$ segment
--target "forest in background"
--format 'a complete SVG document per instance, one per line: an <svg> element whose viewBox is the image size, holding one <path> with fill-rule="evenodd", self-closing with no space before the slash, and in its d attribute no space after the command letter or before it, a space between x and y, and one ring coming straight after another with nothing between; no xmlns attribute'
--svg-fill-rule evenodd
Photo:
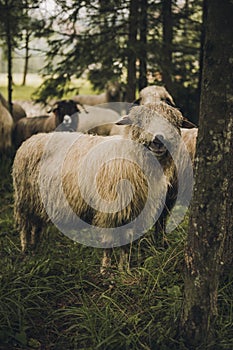
<svg viewBox="0 0 233 350"><path fill-rule="evenodd" d="M114 271L114 278L104 279L99 273L100 250L85 247L69 241L52 228L47 228L44 240L35 256L22 257L19 246L19 237L13 221L13 201L11 176L11 159L1 156L1 173L0 252L1 256L0 313L0 349L7 349L117 349L215 349L232 350L232 255L232 234L233 230L232 185L233 172L232 153L233 143L232 100L232 35L230 27L232 20L232 0L223 0L220 8L218 0L205 0L204 5L204 26L199 33L198 47L199 67L195 87L200 104L200 124L198 132L197 153L195 168L195 188L189 216L175 231L165 236L165 245L151 241L150 232L135 245L131 253L132 269L130 274ZM85 73L96 89L100 89L103 78L101 74L105 56L97 48L104 48L97 39L101 35L93 29L78 35L80 41L76 48L79 55L75 56L71 47L76 37L76 20L83 18L82 5L89 4L91 24L95 24L95 15L99 21L100 8L111 11L104 0L92 4L82 1L71 8L72 2L57 1L56 17L49 27L43 25L39 32L45 29L50 49L44 72L44 83L37 92L38 98L45 99L49 96L61 96L68 91L73 78ZM127 53L122 60L122 75L116 72L116 78L125 84L126 96L133 96L142 84L151 82L139 79L148 76L142 68L143 54L138 55L137 42L142 46L140 32L135 33L135 7L124 7L120 1L121 18L128 17L126 38L133 40L136 46L130 46L131 40L125 41L122 52ZM22 1L25 6L19 7L18 15L14 14L13 2L6 0L0 2L1 6L7 5L15 16L15 35L9 29L9 21L0 23L2 36L6 38L8 72L12 70L14 47L21 32L16 22L21 10L32 6L37 10L38 2ZM92 42L88 42L95 62L93 68L95 74L90 76L89 52L85 57L83 43L92 37L96 52L91 50ZM160 6L160 17L161 56L167 47L164 42L165 34L163 20L170 12L163 12L164 7ZM154 69L164 78L155 81L165 85L166 67L170 70L172 65L165 66L164 61ZM108 29L107 34L111 32L108 21L109 17L103 16L103 27ZM64 15L69 10L69 19L75 18L72 26L66 27L68 21ZM192 3L193 2L172 2L172 14L176 14L173 6ZM176 86L176 81L170 71L166 85L170 82ZM73 68L77 69L77 57L84 67L73 74ZM149 5L166 5L171 2L163 1ZM117 264L119 256L116 248L114 258ZM142 8L139 4L138 10L142 17ZM13 86L9 84L9 97ZM171 55L173 64L175 48ZM146 66L146 73L150 71L150 66ZM186 84L181 84L182 92ZM60 54L55 59L55 52ZM12 77L9 73L10 84Z"/></svg>
<svg viewBox="0 0 233 350"><path fill-rule="evenodd" d="M36 98L45 101L51 97L60 98L73 88L72 82L74 78L84 77L91 82L94 90L103 92L106 82L116 80L122 83L125 101L132 102L135 98L136 93L144 87L151 84L164 85L172 95L177 105L186 117L198 124L198 110L200 91L200 65L202 53L202 1L183 0L175 1L170 0L160 1L139 0L129 1L54 1L55 6L50 6L43 1L29 1L21 0L16 2L9 0L1 2L1 41L4 52L8 52L8 70L13 68L9 66L9 62L16 62L19 55L24 58L25 81L30 65L31 56L41 56L42 65L40 72L44 79L44 83L37 92Z"/></svg>

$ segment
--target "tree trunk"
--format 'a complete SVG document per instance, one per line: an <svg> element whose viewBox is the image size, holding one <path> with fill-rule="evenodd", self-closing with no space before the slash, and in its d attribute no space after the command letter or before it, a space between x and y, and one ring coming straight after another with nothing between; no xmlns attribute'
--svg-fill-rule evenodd
<svg viewBox="0 0 233 350"><path fill-rule="evenodd" d="M146 0L140 0L140 13L139 32L140 36L139 41L140 39L139 56L139 80L138 85L139 91L145 87L147 86L147 19L148 1Z"/></svg>
<svg viewBox="0 0 233 350"><path fill-rule="evenodd" d="M207 12L205 7L206 5L206 1L204 1L203 6L202 24L201 29L200 47L199 62L199 68L198 87L198 97L199 115L200 113L200 108L201 90L202 77L203 67L203 55L204 45L205 33L205 29L204 24L206 20L205 17Z"/></svg>
<svg viewBox="0 0 233 350"><path fill-rule="evenodd" d="M30 34L28 30L26 31L25 44L25 55L24 68L23 77L22 86L25 86L26 84L26 79L28 71L29 57L30 59L29 50L29 46Z"/></svg>
<svg viewBox="0 0 233 350"><path fill-rule="evenodd" d="M232 204L233 184L233 164L232 160L233 126L233 99L231 87L233 79L232 34L232 25L233 3L229 0L222 0L220 5L219 0L206 0L205 35L200 112L200 123L197 146L197 156L194 195L190 211L189 229L185 257L186 266L185 287L185 296L183 312L181 323L181 332L189 349L204 348L214 340L214 322L218 313L217 305L219 277L227 262L232 262L233 251L232 238L232 226L233 208Z"/></svg>
<svg viewBox="0 0 233 350"><path fill-rule="evenodd" d="M130 3L129 24L129 28L128 47L127 46L128 52L128 57L127 78L126 97L126 101L128 102L132 102L135 100L136 88L136 59L137 55L136 52L137 42L138 22L138 18L139 0L131 0Z"/></svg>
<svg viewBox="0 0 233 350"><path fill-rule="evenodd" d="M12 101L12 93L13 89L12 87L13 83L12 72L12 53L13 49L12 47L11 28L11 23L9 14L10 8L10 6L8 6L8 1L6 1L7 10L6 15L7 15L6 22L6 32L7 50L8 70L8 96L9 110L12 115L12 108L13 110Z"/></svg>
<svg viewBox="0 0 233 350"><path fill-rule="evenodd" d="M172 66L172 39L173 35L172 20L172 0L166 0L162 1L162 14L163 36L162 58L161 64L163 81L166 87L169 91L169 92L173 93L172 78L171 79L172 73L171 74Z"/></svg>

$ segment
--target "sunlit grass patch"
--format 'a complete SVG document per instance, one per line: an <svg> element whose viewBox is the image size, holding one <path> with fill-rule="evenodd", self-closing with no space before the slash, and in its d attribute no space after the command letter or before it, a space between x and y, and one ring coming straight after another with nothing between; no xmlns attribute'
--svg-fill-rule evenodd
<svg viewBox="0 0 233 350"><path fill-rule="evenodd" d="M42 77L38 74L34 74L30 73L27 76L26 85L22 86L22 73L14 73L13 76L13 100L28 100L32 99L32 96L36 89L41 85L43 81ZM95 94L90 83L84 77L79 79L73 79L71 84L71 88L73 88L75 92L71 92L65 95L64 98L69 98L73 96L77 91L81 94ZM0 91L6 99L8 94L7 90L7 86L8 82L7 79L7 74L0 74Z"/></svg>

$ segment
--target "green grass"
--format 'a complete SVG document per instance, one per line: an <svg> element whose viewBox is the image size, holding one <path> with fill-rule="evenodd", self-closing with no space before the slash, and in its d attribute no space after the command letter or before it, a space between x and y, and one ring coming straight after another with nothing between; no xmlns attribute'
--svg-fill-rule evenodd
<svg viewBox="0 0 233 350"><path fill-rule="evenodd" d="M27 78L27 82L26 86L22 86L22 74L14 73L13 76L13 83L14 81L13 90L13 100L30 100L33 93L38 87L42 82L42 78L37 74L28 74ZM84 94L92 94L94 93L89 82L87 80L83 79L75 79L74 81L73 79L72 87L79 89L79 93ZM7 96L7 75L5 74L0 74L0 91L6 98ZM63 97L70 97L74 95L74 93L71 93Z"/></svg>
<svg viewBox="0 0 233 350"><path fill-rule="evenodd" d="M12 186L10 173L12 164L7 158L1 159L0 180L0 316L0 350L22 349L27 350L37 349L42 350L97 350L143 350L186 349L181 340L176 339L176 333L183 300L183 253L186 225L168 235L166 248L153 245L149 236L140 240L140 251L136 243L133 248L131 274L121 273L113 269L113 276L107 277L100 276L99 269L102 250L83 246L73 242L61 234L53 227L49 226L35 255L21 256L18 233L14 227ZM233 349L232 328L233 309L232 294L232 273L221 282L219 297L219 317L217 323L218 340L211 349ZM119 253L116 248L116 258Z"/></svg>
<svg viewBox="0 0 233 350"><path fill-rule="evenodd" d="M35 91L35 87L33 86L21 86L15 85L13 88L13 100L30 100L31 98L32 93ZM7 88L5 87L0 86L0 92L5 96L3 97L7 98Z"/></svg>

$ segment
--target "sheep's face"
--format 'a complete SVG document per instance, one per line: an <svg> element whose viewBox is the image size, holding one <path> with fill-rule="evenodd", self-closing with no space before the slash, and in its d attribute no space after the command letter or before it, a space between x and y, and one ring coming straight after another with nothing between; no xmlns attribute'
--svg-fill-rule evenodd
<svg viewBox="0 0 233 350"><path fill-rule="evenodd" d="M57 102L57 103L54 108L53 111L55 113L56 119L56 124L58 125L64 122L64 118L66 117L65 125L67 123L71 123L71 119L67 118L69 117L72 118L73 116L77 116L77 113L81 111L78 108L76 103L72 100L64 100Z"/></svg>
<svg viewBox="0 0 233 350"><path fill-rule="evenodd" d="M180 124L182 120L182 115L176 112L176 109L168 105L160 107L160 104L165 105L162 103L158 104L153 104L146 106L142 106L134 107L130 112L127 118L122 119L126 123L130 124L129 131L129 137L144 145L159 159L166 157L168 152L172 153L179 143L180 137Z"/></svg>
<svg viewBox="0 0 233 350"><path fill-rule="evenodd" d="M140 143L141 143L159 160L166 159L169 153L169 152L173 152L174 148L177 144L178 136L179 135L176 131L174 132L170 132L173 130L164 130L164 128L161 132L158 128L153 134L151 132L143 131L140 134L138 129L135 134L135 127L133 125L132 130L133 130L132 134L132 138Z"/></svg>

